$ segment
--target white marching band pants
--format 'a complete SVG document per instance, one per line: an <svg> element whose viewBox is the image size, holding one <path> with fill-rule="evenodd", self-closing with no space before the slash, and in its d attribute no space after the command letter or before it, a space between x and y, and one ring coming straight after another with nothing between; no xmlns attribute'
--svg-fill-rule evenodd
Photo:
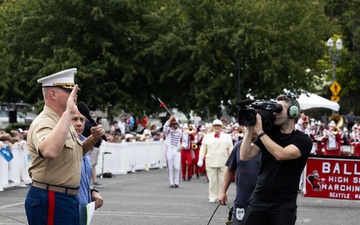
<svg viewBox="0 0 360 225"><path fill-rule="evenodd" d="M176 147L170 146L167 148L166 155L167 165L168 175L169 185L179 185L180 176L181 154L178 150L180 148Z"/></svg>

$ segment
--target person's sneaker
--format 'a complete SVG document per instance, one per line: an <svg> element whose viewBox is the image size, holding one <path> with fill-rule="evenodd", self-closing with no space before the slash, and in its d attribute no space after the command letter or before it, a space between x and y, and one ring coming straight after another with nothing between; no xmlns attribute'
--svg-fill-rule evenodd
<svg viewBox="0 0 360 225"><path fill-rule="evenodd" d="M174 188L175 186L174 185L170 185L170 188Z"/></svg>
<svg viewBox="0 0 360 225"><path fill-rule="evenodd" d="M19 186L20 187L28 187L28 185L27 185L23 182L21 182Z"/></svg>
<svg viewBox="0 0 360 225"><path fill-rule="evenodd" d="M95 189L96 187L99 188L103 186L97 182L95 182L92 184Z"/></svg>
<svg viewBox="0 0 360 225"><path fill-rule="evenodd" d="M175 184L174 188L175 186L175 188L179 188L179 185Z"/></svg>
<svg viewBox="0 0 360 225"><path fill-rule="evenodd" d="M209 199L209 203L216 203L217 200L215 199Z"/></svg>

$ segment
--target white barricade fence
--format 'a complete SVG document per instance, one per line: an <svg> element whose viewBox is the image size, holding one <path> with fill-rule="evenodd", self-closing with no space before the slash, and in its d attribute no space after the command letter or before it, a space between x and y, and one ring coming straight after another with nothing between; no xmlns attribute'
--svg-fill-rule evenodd
<svg viewBox="0 0 360 225"><path fill-rule="evenodd" d="M2 191L6 188L10 187L19 186L22 180L24 184L31 183L31 179L28 175L28 168L30 160L27 145L23 144L16 143L12 145L12 149L11 151L13 155L13 159L8 163L3 157L0 157L0 191Z"/></svg>
<svg viewBox="0 0 360 225"><path fill-rule="evenodd" d="M166 149L166 144L161 141L154 142L136 142L116 143L112 143L102 142L100 149L100 153L96 168L97 176L107 172L110 172L114 174L125 174L129 172L134 172L137 170L147 170L157 168L162 168L166 166L166 155L165 157Z"/></svg>
<svg viewBox="0 0 360 225"><path fill-rule="evenodd" d="M166 167L166 144L160 140L155 142L140 142L118 143L112 143L102 142L100 149L100 153L96 169L98 175L106 172L110 172L114 174L125 174L129 172L134 172L138 170L147 170L157 168L162 168ZM15 143L12 148L13 159L8 163L4 158L0 156L0 191L10 187L19 186L22 182L29 185L32 181L28 174L28 168L30 164L30 157L26 143L22 145Z"/></svg>

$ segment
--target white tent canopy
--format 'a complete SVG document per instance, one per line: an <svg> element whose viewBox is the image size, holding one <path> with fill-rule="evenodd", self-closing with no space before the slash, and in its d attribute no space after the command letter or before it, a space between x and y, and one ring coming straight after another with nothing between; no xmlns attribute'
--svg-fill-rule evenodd
<svg viewBox="0 0 360 225"><path fill-rule="evenodd" d="M336 102L331 101L318 95L311 93L302 93L297 100L299 103L302 110L305 110L315 108L325 108L330 109L337 112L339 111L340 105Z"/></svg>

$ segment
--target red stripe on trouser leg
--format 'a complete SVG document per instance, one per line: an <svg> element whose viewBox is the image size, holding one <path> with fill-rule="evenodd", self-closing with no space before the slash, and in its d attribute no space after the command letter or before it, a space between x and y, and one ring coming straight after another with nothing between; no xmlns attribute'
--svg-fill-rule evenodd
<svg viewBox="0 0 360 225"><path fill-rule="evenodd" d="M48 206L47 221L47 225L52 225L54 224L54 220L55 204L55 192L53 191L48 191Z"/></svg>

